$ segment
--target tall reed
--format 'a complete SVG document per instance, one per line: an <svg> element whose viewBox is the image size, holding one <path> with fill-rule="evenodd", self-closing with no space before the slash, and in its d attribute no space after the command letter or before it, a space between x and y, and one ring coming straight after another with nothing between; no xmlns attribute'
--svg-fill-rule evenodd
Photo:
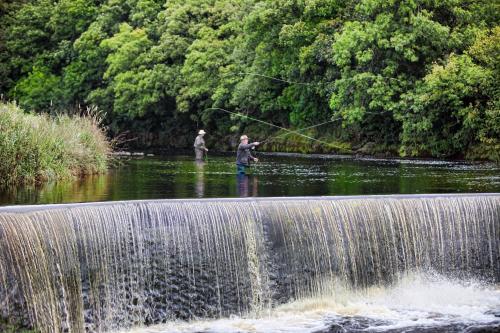
<svg viewBox="0 0 500 333"><path fill-rule="evenodd" d="M68 179L83 175L101 173L107 171L111 149L111 145L105 134L101 119L98 113L91 110L80 116L59 115L54 117L48 115L26 113L13 103L0 103L0 185L8 185L38 183L46 181Z"/></svg>

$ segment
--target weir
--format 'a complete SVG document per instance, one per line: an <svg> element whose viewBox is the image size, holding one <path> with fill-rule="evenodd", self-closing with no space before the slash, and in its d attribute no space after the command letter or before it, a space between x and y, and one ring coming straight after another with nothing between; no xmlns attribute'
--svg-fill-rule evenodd
<svg viewBox="0 0 500 333"><path fill-rule="evenodd" d="M158 323L180 319L215 318L238 314L259 314L277 305L302 298L330 293L334 283L344 283L354 289L392 284L407 272L431 271L457 278L474 276L490 282L500 282L500 194L467 194L463 195L422 195L229 199L163 200L10 207L0 208L0 316L36 327L42 332L103 332L125 327Z"/></svg>

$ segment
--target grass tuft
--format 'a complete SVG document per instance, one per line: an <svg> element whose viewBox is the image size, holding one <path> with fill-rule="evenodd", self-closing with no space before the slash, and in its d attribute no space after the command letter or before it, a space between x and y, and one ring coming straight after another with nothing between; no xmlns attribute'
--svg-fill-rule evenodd
<svg viewBox="0 0 500 333"><path fill-rule="evenodd" d="M84 175L102 173L106 171L110 160L111 146L106 136L99 113L92 109L82 116L75 116L59 115L55 117L26 113L17 106L11 103L0 103L0 185L33 184L47 181L68 179Z"/></svg>

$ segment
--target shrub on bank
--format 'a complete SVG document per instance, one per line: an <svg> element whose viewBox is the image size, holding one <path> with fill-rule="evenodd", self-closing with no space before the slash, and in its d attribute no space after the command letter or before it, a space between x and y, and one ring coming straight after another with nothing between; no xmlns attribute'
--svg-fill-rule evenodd
<svg viewBox="0 0 500 333"><path fill-rule="evenodd" d="M10 185L22 183L36 183L51 180L67 179L77 176L106 172L111 149L110 144L100 124L100 120L96 115L74 116L61 115L54 117L26 113L14 104L7 103L0 103L0 185Z"/></svg>

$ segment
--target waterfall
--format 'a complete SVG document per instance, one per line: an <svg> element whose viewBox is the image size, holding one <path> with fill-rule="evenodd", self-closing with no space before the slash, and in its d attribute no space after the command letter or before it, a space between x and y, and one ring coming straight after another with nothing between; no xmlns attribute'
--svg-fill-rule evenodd
<svg viewBox="0 0 500 333"><path fill-rule="evenodd" d="M280 198L238 199L160 200L61 205L0 207L0 316L36 327L42 332L103 332L124 327L167 322L178 319L213 318L251 313L257 315L286 302L331 292L333 284L340 280L355 289L393 283L407 272L434 271L453 277L475 276L490 282L500 282L500 194L450 195Z"/></svg>

